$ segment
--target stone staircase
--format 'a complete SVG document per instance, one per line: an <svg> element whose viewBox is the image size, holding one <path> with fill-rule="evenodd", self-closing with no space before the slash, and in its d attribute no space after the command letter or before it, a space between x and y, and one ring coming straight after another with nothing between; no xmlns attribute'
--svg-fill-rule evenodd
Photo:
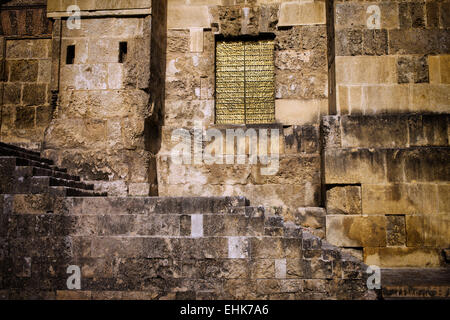
<svg viewBox="0 0 450 320"><path fill-rule="evenodd" d="M1 190L0 195L0 297L4 299L376 299L376 292L367 289L367 265L293 223L287 223L271 208L250 206L246 197L110 197L94 192L92 188L35 153L11 146L1 144L0 163ZM80 267L81 290L69 290L67 284L69 266Z"/></svg>
<svg viewBox="0 0 450 320"><path fill-rule="evenodd" d="M68 174L66 169L59 168L54 164L52 160L41 158L39 153L11 145L0 143L0 194L32 194L49 193L64 197L65 196L75 197L78 196L106 196L106 193L102 193L94 192L94 186L80 181L80 177L75 176Z"/></svg>
<svg viewBox="0 0 450 320"><path fill-rule="evenodd" d="M366 266L352 256L341 253L340 249L330 245L300 227L290 223L284 223L282 218L261 207L250 207L244 197L172 198L146 197L139 198L89 197L70 197L66 198L38 195L12 195L3 197L2 236L8 243L8 249L4 251L2 278L4 298L55 299L374 299L377 295L366 287ZM81 268L81 290L67 290L67 268L70 264Z"/></svg>

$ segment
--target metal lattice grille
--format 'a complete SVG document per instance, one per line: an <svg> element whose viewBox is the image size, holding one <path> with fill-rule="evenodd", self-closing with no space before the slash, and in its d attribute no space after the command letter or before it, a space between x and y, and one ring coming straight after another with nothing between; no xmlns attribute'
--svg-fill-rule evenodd
<svg viewBox="0 0 450 320"><path fill-rule="evenodd" d="M254 124L271 123L275 122L274 105L274 40L259 40L257 41L218 41L216 48L216 124Z"/></svg>

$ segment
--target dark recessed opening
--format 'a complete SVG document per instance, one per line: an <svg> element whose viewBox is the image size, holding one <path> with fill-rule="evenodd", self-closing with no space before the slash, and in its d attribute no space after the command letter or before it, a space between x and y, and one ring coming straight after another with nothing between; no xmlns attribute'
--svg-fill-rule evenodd
<svg viewBox="0 0 450 320"><path fill-rule="evenodd" d="M127 42L120 42L119 45L119 63L124 63L126 61L127 53Z"/></svg>
<svg viewBox="0 0 450 320"><path fill-rule="evenodd" d="M75 45L70 45L68 46L67 47L66 60L66 64L74 64L75 54Z"/></svg>

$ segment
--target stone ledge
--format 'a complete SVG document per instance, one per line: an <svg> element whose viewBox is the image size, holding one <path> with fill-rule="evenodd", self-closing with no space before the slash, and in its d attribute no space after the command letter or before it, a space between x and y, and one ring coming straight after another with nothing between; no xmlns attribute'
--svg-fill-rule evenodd
<svg viewBox="0 0 450 320"><path fill-rule="evenodd" d="M95 17L126 16L130 16L151 15L153 10L149 9L123 9L119 10L110 10L88 11L80 11L81 18L88 17ZM64 18L69 17L73 15L72 13L62 12L49 12L47 15L48 18Z"/></svg>

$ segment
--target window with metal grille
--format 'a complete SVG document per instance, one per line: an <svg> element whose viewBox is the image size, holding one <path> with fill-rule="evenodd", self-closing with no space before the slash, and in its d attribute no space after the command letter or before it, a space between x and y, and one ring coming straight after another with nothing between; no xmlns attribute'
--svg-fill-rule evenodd
<svg viewBox="0 0 450 320"><path fill-rule="evenodd" d="M273 123L275 120L275 99L274 76L274 40L228 41L217 41L216 49L216 124L258 124Z"/></svg>

